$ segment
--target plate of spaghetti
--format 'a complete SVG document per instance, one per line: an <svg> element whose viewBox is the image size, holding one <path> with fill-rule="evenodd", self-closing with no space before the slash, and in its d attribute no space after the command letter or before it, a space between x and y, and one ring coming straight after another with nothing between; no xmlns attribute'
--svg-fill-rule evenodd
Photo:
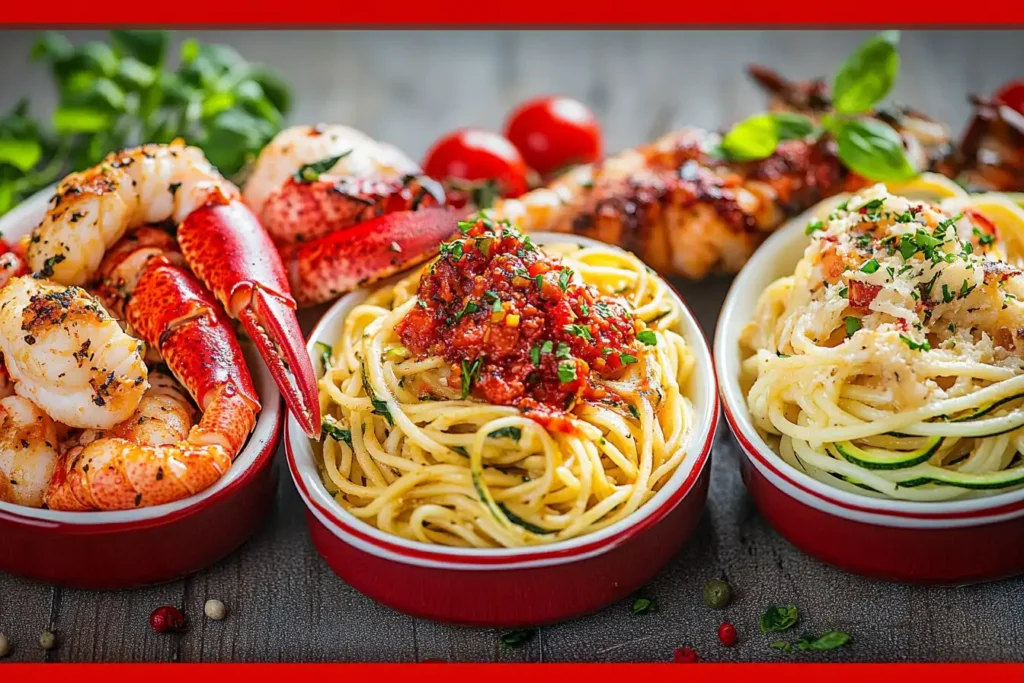
<svg viewBox="0 0 1024 683"><path fill-rule="evenodd" d="M699 515L706 490L706 463L717 414L712 365L701 330L670 286L630 253L598 242L538 233L526 236L509 223L483 217L460 224L460 234L442 246L438 259L374 288L350 293L327 314L311 338L310 349L319 367L323 433L320 441L310 441L288 428L293 475L317 522L333 533L317 546L337 572L364 592L409 612L470 623L532 623L595 609L657 570L681 544ZM382 592L377 578L330 559L340 548L383 563L379 571L442 570L420 576L441 591L461 589L448 585L450 568L516 569L547 595L536 603L495 608L500 614L477 615L481 608L460 604L424 607L421 590L410 605L391 588ZM616 574L613 582L591 595L563 585L574 575L563 571L585 557L601 572Z"/></svg>
<svg viewBox="0 0 1024 683"><path fill-rule="evenodd" d="M727 415L749 459L744 465L748 486L771 520L792 540L831 561L861 572L890 576L886 554L867 557L854 544L841 548L799 529L778 498L781 492L808 508L803 524L820 512L871 525L935 529L1001 520L1008 509L1018 521L1024 513L1024 281L1020 265L1024 210L999 194L971 195L946 187L929 197L927 177L917 184L926 191L896 195L880 185L821 203L764 244L765 251L734 284L720 319L716 351ZM988 574L984 560L993 550L978 552L972 565L956 566L945 540L943 561L938 564L926 548L901 569L900 579L925 580ZM872 538L876 532L839 527L836 538ZM1024 555L1009 558L1014 572L1024 565ZM933 537L917 535L911 546ZM974 548L984 533L963 547Z"/></svg>

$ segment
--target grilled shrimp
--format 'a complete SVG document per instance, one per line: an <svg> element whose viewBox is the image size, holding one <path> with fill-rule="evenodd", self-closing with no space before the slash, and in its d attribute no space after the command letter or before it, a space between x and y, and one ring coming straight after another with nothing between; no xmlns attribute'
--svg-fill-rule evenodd
<svg viewBox="0 0 1024 683"><path fill-rule="evenodd" d="M105 438L121 438L141 446L156 446L175 443L185 439L194 423L195 410L175 380L162 372L149 372L150 387L143 396L135 412L127 419L108 430L85 429L77 438L77 445L84 446Z"/></svg>
<svg viewBox="0 0 1024 683"><path fill-rule="evenodd" d="M244 191L244 199L258 216L279 249L293 293L300 306L323 302L360 284L367 284L427 259L440 243L457 231L458 214L445 207L446 199L442 185L422 174L418 166L395 147L375 140L353 129L338 125L296 126L280 132L262 151Z"/></svg>
<svg viewBox="0 0 1024 683"><path fill-rule="evenodd" d="M37 507L41 506L58 459L58 438L56 425L48 415L28 399L18 396L8 396L0 400L0 500L26 506Z"/></svg>
<svg viewBox="0 0 1024 683"><path fill-rule="evenodd" d="M134 412L147 388L147 369L142 358L143 344L125 333L96 300L80 288L59 286L29 277L12 279L0 292L0 351L16 392L39 406L52 418L65 425L83 428L108 428L126 419Z"/></svg>
<svg viewBox="0 0 1024 683"><path fill-rule="evenodd" d="M319 403L310 359L306 353L284 270L270 237L241 200L239 189L222 177L198 149L176 141L167 145L152 144L111 154L98 166L69 176L59 184L46 215L34 231L27 249L27 259L36 274L66 285L93 285L105 255L128 231L141 226L171 222L176 229L175 256L168 255L169 249L162 249L167 259L187 266L230 316L237 318L269 368L290 409L308 434L320 433ZM148 268L135 268L135 279L144 277Z"/></svg>
<svg viewBox="0 0 1024 683"><path fill-rule="evenodd" d="M730 163L709 156L704 150L714 145L718 136L694 128L672 133L647 146L621 153L599 165L577 168L549 185L515 199L500 201L493 211L494 217L514 220L524 229L575 233L618 245L638 254L653 268L665 274L699 279L716 269L737 272L768 233L777 228L785 219L826 197L863 184L841 165L830 142L824 140L813 143L801 140L784 141L771 157L756 162Z"/></svg>

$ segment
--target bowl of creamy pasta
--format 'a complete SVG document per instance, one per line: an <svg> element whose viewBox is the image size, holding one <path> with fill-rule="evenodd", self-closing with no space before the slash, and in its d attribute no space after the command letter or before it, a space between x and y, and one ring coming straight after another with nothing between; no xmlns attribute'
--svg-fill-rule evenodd
<svg viewBox="0 0 1024 683"><path fill-rule="evenodd" d="M809 553L851 571L896 580L949 583L984 580L1024 571L1024 553L997 540L1024 530L1024 276L1021 269L1024 210L1002 195L973 195L925 176L915 187L888 190L883 184L821 203L771 237L733 284L719 321L714 350L726 416L746 456L742 463L745 483L762 512L784 536Z"/></svg>
<svg viewBox="0 0 1024 683"><path fill-rule="evenodd" d="M706 496L710 447L717 420L717 401L711 355L699 327L673 289L629 253L595 241L543 233L523 234L509 224L486 219L468 222L434 262L339 300L314 330L308 347L318 367L324 428L321 440L312 442L291 424L286 437L291 472L309 512L310 529L319 551L340 576L367 595L407 613L460 623L509 625L545 623L592 611L635 590L668 561L696 525Z"/></svg>

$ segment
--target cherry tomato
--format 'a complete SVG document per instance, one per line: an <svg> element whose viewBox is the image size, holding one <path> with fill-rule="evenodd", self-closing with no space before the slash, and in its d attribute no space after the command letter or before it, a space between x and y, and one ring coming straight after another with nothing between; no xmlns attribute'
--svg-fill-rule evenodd
<svg viewBox="0 0 1024 683"><path fill-rule="evenodd" d="M600 159L602 152L601 130L595 115L582 103L566 97L542 97L525 102L512 112L506 124L505 135L519 150L528 166L543 176L549 176L552 172L574 165L591 163Z"/></svg>
<svg viewBox="0 0 1024 683"><path fill-rule="evenodd" d="M1024 80L1017 80L1008 83L1003 86L995 93L994 98L1020 113L1024 115Z"/></svg>
<svg viewBox="0 0 1024 683"><path fill-rule="evenodd" d="M723 646L730 647L734 646L738 640L737 632L735 628L731 623L725 622L720 625L718 631L718 637Z"/></svg>
<svg viewBox="0 0 1024 683"><path fill-rule="evenodd" d="M458 189L460 185L459 181L474 183L493 182L499 194L504 197L517 197L528 190L528 170L518 150L508 140L496 133L473 129L462 129L449 134L438 140L428 152L423 163L424 173L444 183L446 187ZM458 206L458 201L450 203Z"/></svg>

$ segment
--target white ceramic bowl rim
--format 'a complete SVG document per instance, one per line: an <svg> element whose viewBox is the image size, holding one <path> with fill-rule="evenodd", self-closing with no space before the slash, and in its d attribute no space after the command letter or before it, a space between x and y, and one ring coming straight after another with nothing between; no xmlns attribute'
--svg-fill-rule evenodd
<svg viewBox="0 0 1024 683"><path fill-rule="evenodd" d="M718 404L714 368L706 338L697 322L679 295L669 287L681 309L680 326L684 337L696 358L693 380L694 428L689 437L687 457L658 493L634 513L606 528L574 538L543 545L515 548L465 548L436 546L405 539L382 531L349 513L330 495L322 484L310 442L293 418L289 416L285 432L292 475L307 507L323 521L319 510L327 510L338 523L380 543L418 555L429 554L435 557L508 559L511 563L537 554L565 553L585 546L590 547L615 536L645 520L675 494L687 480L695 482L710 459L710 445L713 441L718 415ZM319 341L333 345L336 339L326 337L330 327L338 327L348 311L368 295L370 290L358 290L342 297L326 312L311 334L307 346L319 373L319 358L313 347ZM531 236L537 244L568 243L610 247L602 242L578 236L535 231ZM359 544L374 554L382 554L373 544ZM400 561L409 561L401 555L388 555ZM567 561L580 558L569 555L561 559ZM608 551L608 546L590 554ZM338 530L331 526L337 536Z"/></svg>
<svg viewBox="0 0 1024 683"><path fill-rule="evenodd" d="M779 277L790 274L811 240L803 231L814 213L812 209L791 221L765 241L734 280L723 305L715 333L714 356L721 396L726 412L744 440L751 445L787 479L815 495L800 499L833 513L835 508L825 508L817 498L832 502L842 507L868 508L879 516L906 517L952 517L1002 508L1024 501L1024 489L983 497L961 500L928 502L881 499L857 494L826 485L785 462L764 440L753 425L740 384L740 360L739 338L741 330L750 321L758 297L768 283ZM848 195L841 195L831 199L837 204ZM747 456L755 466L762 467L748 452Z"/></svg>
<svg viewBox="0 0 1024 683"><path fill-rule="evenodd" d="M231 485L246 473L257 459L275 440L282 420L280 395L268 369L250 344L244 344L243 348L257 393L262 405L254 430L245 446L225 475L213 485L198 494L171 503L128 510L85 512L69 512L32 508L0 501L0 513L25 521L73 526L79 525L86 526L116 524L137 524L176 514L203 503ZM0 218L0 233L9 238L18 239L33 229L41 220L53 191L53 186L36 194Z"/></svg>

